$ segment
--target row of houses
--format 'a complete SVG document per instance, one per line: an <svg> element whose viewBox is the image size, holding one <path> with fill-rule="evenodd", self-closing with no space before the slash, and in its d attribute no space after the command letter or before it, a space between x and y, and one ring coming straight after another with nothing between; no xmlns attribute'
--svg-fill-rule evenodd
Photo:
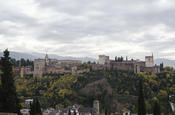
<svg viewBox="0 0 175 115"><path fill-rule="evenodd" d="M99 102L98 100L94 100L93 102L93 106L91 107L81 107L81 106L77 104L71 105L73 106L69 106L66 108L59 108L53 109L55 108L50 108L43 110L42 108L42 114L45 115L100 115L100 111ZM30 106L33 102L33 99L29 99L25 100L25 108L20 110L20 112L24 115L30 115Z"/></svg>
<svg viewBox="0 0 175 115"><path fill-rule="evenodd" d="M65 108L48 108L43 110L42 108L42 115L103 115L105 114L101 114L100 111L100 102L98 100L94 100L93 103L92 107L83 107L77 104L71 105L73 106L69 106ZM33 102L33 99L29 99L25 100L25 108L20 110L22 114L23 115L30 115L30 106ZM116 114L110 114L113 115L131 115L131 111L127 110L124 111L119 114L120 113Z"/></svg>

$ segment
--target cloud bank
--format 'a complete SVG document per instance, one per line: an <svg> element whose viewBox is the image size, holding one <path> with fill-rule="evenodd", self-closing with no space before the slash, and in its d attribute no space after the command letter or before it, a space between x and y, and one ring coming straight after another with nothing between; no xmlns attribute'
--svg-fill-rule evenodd
<svg viewBox="0 0 175 115"><path fill-rule="evenodd" d="M42 53L46 51L49 53L60 55L80 57L85 56L98 58L96 57L100 54L105 54L114 58L114 56L129 56L132 58L139 58L143 59L145 55L149 55L153 52L156 57L172 59L175 59L175 20L174 22L175 14L175 0L7 0L5 2L0 0L0 49L3 50L7 48L14 51L23 52L38 52Z"/></svg>

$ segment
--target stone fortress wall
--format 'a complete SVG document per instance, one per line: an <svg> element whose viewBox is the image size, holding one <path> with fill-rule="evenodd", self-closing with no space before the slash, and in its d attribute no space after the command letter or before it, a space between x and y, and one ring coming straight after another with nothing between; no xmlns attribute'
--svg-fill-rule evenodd
<svg viewBox="0 0 175 115"><path fill-rule="evenodd" d="M45 59L35 59L34 62L34 67L29 66L25 67L22 67L14 68L14 70L16 74L19 73L22 78L25 75L32 75L35 77L41 77L45 74L78 74L91 71L90 70L90 68L88 68L77 66L82 64L83 63L79 60L64 60L50 59L48 55L46 53ZM127 56L125 60L124 61L123 57L115 57L115 59L113 60L109 59L109 56L101 55L99 55L98 63L91 63L91 69L94 70L117 70L128 71L132 71L135 73L143 72L156 73L160 73L160 66L156 65L154 65L154 59L153 55L151 56L145 56L145 61L136 60L130 59L132 60L128 60ZM32 69L33 67L34 69L34 70Z"/></svg>
<svg viewBox="0 0 175 115"><path fill-rule="evenodd" d="M83 63L79 60L65 60L49 59L47 54L45 57L45 59L35 59L34 62L34 71L33 76L36 77L42 77L44 73L45 74L75 74L87 72L91 71L87 68L78 68L77 66L82 64Z"/></svg>
<svg viewBox="0 0 175 115"><path fill-rule="evenodd" d="M122 57L117 58L116 56L115 60L111 60L110 61L109 56L101 55L99 55L99 59L98 64L95 64L92 66L94 70L119 70L128 71L132 71L136 73L143 72L156 73L160 73L160 66L154 65L154 59L153 55L151 56L145 56L145 61L136 60L130 59L132 60L128 60L127 57L125 61Z"/></svg>

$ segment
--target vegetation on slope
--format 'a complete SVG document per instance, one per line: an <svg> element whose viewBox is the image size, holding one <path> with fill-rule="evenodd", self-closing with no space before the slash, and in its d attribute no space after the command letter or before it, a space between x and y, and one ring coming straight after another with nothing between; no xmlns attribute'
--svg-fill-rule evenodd
<svg viewBox="0 0 175 115"><path fill-rule="evenodd" d="M148 73L144 73L134 74L133 72L121 71L92 71L92 72L81 74L74 75L54 76L45 76L42 78L37 78L27 77L21 78L17 77L15 81L16 81L16 85L18 94L21 100L21 104L23 105L24 100L28 98L40 97L41 106L42 108L53 107L66 107L73 104L77 103L83 106L92 106L93 99L100 99L101 110L103 113L106 109L111 112L121 111L123 109L130 109L133 113L137 113L137 101L139 81L141 77L143 80L145 101L146 105L147 113L152 113L153 105L153 101L155 98L159 100L161 111L162 113L167 114L171 113L171 109L169 103L168 104L169 99L169 95L175 95L175 74L171 73L165 73L157 75L155 74L149 75Z"/></svg>

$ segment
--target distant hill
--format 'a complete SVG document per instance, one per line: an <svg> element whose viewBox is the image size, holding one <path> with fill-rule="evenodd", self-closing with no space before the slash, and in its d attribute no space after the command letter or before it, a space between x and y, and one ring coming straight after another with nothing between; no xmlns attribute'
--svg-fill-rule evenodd
<svg viewBox="0 0 175 115"><path fill-rule="evenodd" d="M164 66L171 66L175 68L175 60L172 60L161 58L157 59L155 59L155 64L159 64L158 65L163 62Z"/></svg>
<svg viewBox="0 0 175 115"><path fill-rule="evenodd" d="M35 60L33 59L44 58L45 56L45 54L41 53L26 53L14 52L10 52L10 56L13 58L18 59L16 60L22 59L20 58ZM83 62L88 62L89 61L94 62L95 61L96 63L97 60L93 58L87 57L78 57L64 56L60 56L53 54L49 54L49 58L52 58L60 60L81 60ZM0 52L0 56L4 55L2 54L4 53Z"/></svg>

